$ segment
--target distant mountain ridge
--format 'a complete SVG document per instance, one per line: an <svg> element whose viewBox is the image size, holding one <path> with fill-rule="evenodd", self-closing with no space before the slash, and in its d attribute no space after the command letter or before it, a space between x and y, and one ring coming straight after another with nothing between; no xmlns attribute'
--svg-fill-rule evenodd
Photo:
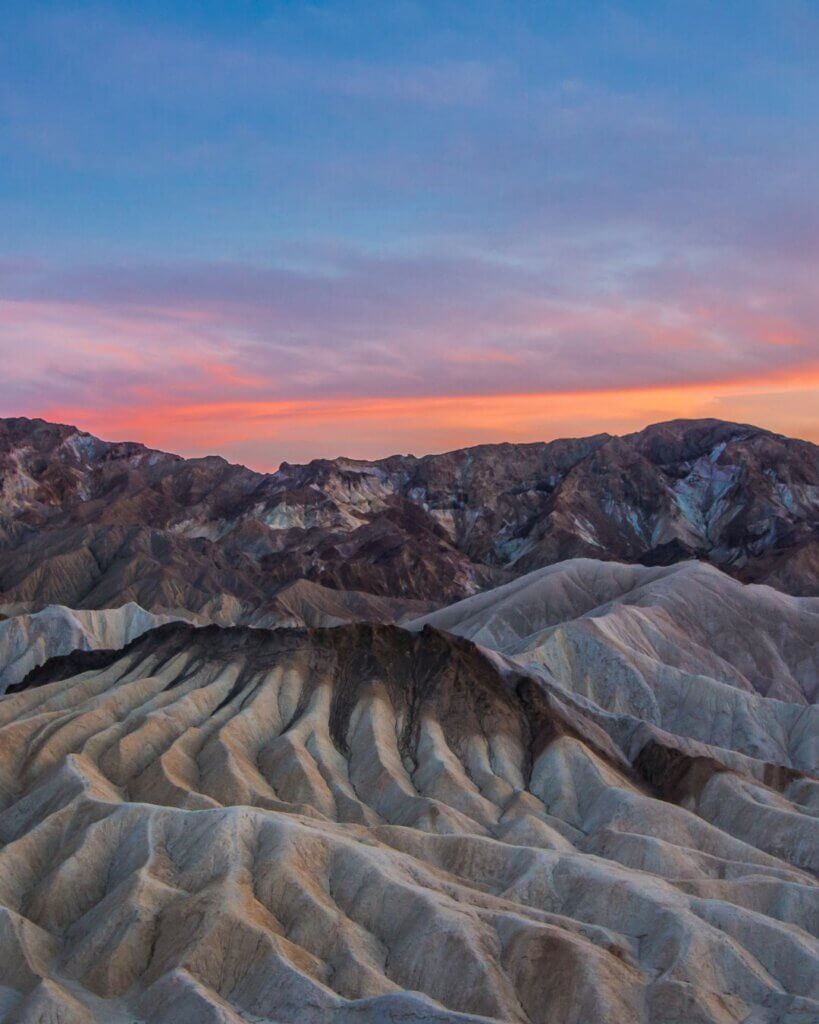
<svg viewBox="0 0 819 1024"><path fill-rule="evenodd" d="M764 582L794 595L819 593L819 447L754 427L713 420L671 421L622 437L607 435L525 444L486 445L425 457L398 455L370 462L350 459L319 460L264 475L215 456L189 460L129 442L105 442L73 427L32 419L0 419L0 604L22 603L34 609L58 602L74 608L108 608L134 600L147 610L182 609L213 616L226 601L240 610L230 620L263 612L283 586L301 578L335 589L438 604L455 600L567 558L584 557L647 564L667 564L691 558L708 560L742 580Z"/></svg>

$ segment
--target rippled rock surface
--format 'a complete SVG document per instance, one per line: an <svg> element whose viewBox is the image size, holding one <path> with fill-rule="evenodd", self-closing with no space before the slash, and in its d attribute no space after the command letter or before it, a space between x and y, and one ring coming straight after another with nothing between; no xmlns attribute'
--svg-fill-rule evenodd
<svg viewBox="0 0 819 1024"><path fill-rule="evenodd" d="M644 1022L801 1022L819 1019L818 882L819 784L807 771L698 743L658 727L623 731L622 719L533 669L429 626L413 633L394 626L351 625L313 631L204 627L173 623L144 634L120 652L77 653L49 661L0 700L0 992L6 1020L21 1022L336 1022L387 1021Z"/></svg>

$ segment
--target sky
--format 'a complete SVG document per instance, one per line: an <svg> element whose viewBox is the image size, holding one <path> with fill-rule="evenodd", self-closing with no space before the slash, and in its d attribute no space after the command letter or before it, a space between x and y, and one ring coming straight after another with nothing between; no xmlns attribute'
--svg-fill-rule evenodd
<svg viewBox="0 0 819 1024"><path fill-rule="evenodd" d="M480 443L624 432L678 416L732 418L819 442L819 4L813 0L446 2L191 2L49 3L0 1L0 415L32 415L77 425L107 439L132 439L188 455L216 453L262 470L316 457L420 454Z"/></svg>

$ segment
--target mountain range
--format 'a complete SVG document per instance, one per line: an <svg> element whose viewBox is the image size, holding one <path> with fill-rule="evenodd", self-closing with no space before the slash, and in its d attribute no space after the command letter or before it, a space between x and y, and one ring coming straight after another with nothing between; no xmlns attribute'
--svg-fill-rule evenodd
<svg viewBox="0 0 819 1024"><path fill-rule="evenodd" d="M6 419L0 427L0 1020L12 1024L407 1024L812 1024L819 1019L819 448L753 427L714 421L674 421L627 436L485 446L432 456L321 460L263 475L214 457L188 460L38 420Z"/></svg>
<svg viewBox="0 0 819 1024"><path fill-rule="evenodd" d="M452 601L561 560L580 557L664 565L688 558L706 559L743 581L764 582L795 595L819 594L819 447L752 427L715 421L674 421L622 437L605 436L522 445L489 445L426 457L396 456L373 462L338 458L261 474L214 457L187 460L133 443L106 443L72 427L19 418L0 420L0 603L35 609L56 602L75 608L104 608L133 601L150 610L185 610L242 622L259 614L282 586L300 578L334 589L437 604Z"/></svg>

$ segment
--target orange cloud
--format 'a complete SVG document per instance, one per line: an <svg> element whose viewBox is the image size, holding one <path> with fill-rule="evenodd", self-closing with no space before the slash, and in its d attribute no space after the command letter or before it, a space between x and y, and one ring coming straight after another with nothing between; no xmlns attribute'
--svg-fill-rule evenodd
<svg viewBox="0 0 819 1024"><path fill-rule="evenodd" d="M41 410L46 418L73 423L109 439L136 439L150 445L191 455L218 454L264 469L275 468L279 462L340 455L373 458L397 451L422 453L497 441L529 441L602 432L627 432L663 419L713 416L754 422L772 429L819 442L819 366L804 374L679 387L577 392L407 398L381 398L274 401L238 400L145 405L133 408L90 409L57 407Z"/></svg>

